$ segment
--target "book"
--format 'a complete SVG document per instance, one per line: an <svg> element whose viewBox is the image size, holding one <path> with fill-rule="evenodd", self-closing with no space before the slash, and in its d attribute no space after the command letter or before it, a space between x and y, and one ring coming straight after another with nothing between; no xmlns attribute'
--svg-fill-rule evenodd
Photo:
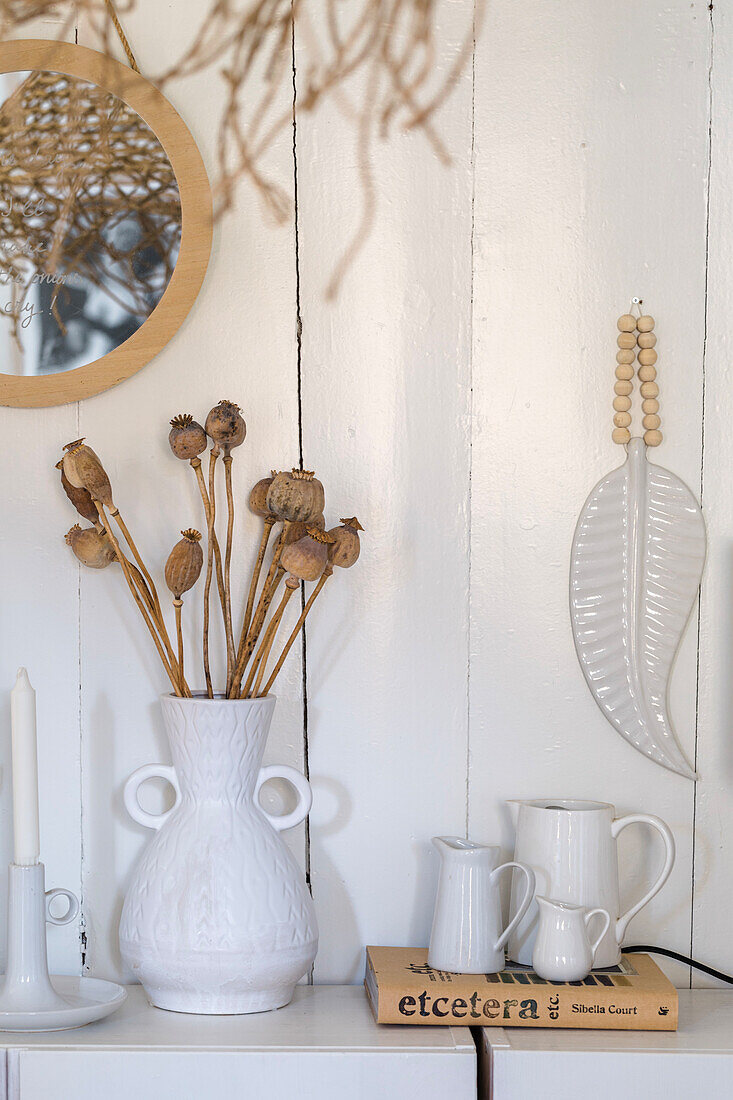
<svg viewBox="0 0 733 1100"><path fill-rule="evenodd" d="M583 1028L675 1031L678 1025L678 995L673 985L647 954L623 955L620 965L606 970L595 970L582 982L556 983L539 978L530 968L510 964L498 974L466 975L432 969L427 963L427 948L367 947L365 987L377 1024Z"/></svg>

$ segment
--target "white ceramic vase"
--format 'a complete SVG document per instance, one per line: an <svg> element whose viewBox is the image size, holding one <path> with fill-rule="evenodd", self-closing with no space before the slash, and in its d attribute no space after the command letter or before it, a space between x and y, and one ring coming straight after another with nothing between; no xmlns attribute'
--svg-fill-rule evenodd
<svg viewBox="0 0 733 1100"><path fill-rule="evenodd" d="M136 868L122 911L120 934L121 954L155 1006L176 1011L209 1014L239 1014L276 1009L290 1002L296 982L307 972L317 952L318 934L313 904L301 871L278 833L303 821L313 800L307 780L292 767L260 765L276 701L274 696L250 700L162 697L162 705L174 766L150 765L137 770L125 785L125 805L134 820L157 831ZM260 785L273 776L287 779L297 790L300 802L292 813L278 817L265 813L258 801ZM139 784L154 776L167 778L177 792L174 808L157 816L141 809L137 796Z"/></svg>

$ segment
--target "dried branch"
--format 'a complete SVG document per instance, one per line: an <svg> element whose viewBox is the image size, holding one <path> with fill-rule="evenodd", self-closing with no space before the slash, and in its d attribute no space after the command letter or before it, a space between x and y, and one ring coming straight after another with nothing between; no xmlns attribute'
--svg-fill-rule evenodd
<svg viewBox="0 0 733 1100"><path fill-rule="evenodd" d="M363 196L361 216L352 238L327 286L332 297L372 227L377 207L377 185L373 177L371 152L375 134L387 139L396 128L422 131L443 163L449 160L433 121L469 63L484 16L486 0L466 6L466 26L461 40L452 48L449 64L443 64L439 45L437 5L431 0L353 0L346 5L336 0L210 0L189 45L161 71L144 74L165 90L170 83L214 69L225 90L218 130L215 194L218 214L234 205L239 180L248 177L277 221L285 221L292 214L289 193L266 169L267 156L280 134L294 126L291 88L296 65L296 113L314 112L324 101L333 101L354 129ZM52 12L62 15L59 35L66 35L79 10L86 15L103 51L112 52L117 34L103 0L0 0L0 26L3 36L18 35L25 23ZM135 3L116 4L123 23ZM347 93L353 95L355 106L345 107ZM155 221L149 231L157 233Z"/></svg>

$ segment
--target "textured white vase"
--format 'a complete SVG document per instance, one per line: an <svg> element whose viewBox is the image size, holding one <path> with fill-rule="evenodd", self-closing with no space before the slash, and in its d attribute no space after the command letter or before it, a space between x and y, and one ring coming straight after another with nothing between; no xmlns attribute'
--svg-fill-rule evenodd
<svg viewBox="0 0 733 1100"><path fill-rule="evenodd" d="M278 1008L290 1002L296 982L309 968L317 952L318 934L314 908L303 875L278 833L303 821L311 806L311 791L306 779L292 767L260 766L276 700L273 696L254 700L186 699L164 696L162 705L174 766L149 765L136 771L125 786L125 804L134 820L158 830L138 864L124 903L120 926L120 943L123 959L143 985L151 1003L161 1008L184 1012L212 1014L250 1013ZM262 782L277 776L287 779L299 793L299 804L291 814L278 817L265 813L257 799ZM177 795L174 807L162 815L150 815L139 806L136 793L143 780L158 775L170 780Z"/></svg>

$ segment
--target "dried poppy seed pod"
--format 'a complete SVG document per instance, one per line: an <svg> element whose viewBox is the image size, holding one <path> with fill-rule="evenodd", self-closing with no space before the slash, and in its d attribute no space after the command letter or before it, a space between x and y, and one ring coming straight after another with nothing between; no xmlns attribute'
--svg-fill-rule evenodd
<svg viewBox="0 0 733 1100"><path fill-rule="evenodd" d="M240 413L239 406L229 401L223 400L209 412L206 419L205 430L208 436L223 449L225 455L228 455L233 448L238 446L243 442L246 435L246 424Z"/></svg>
<svg viewBox="0 0 733 1100"><path fill-rule="evenodd" d="M168 558L165 568L165 578L167 586L176 599L180 599L182 594L190 590L199 578L203 564L203 552L200 544L201 534L192 528L182 532L183 538L175 545Z"/></svg>
<svg viewBox="0 0 733 1100"><path fill-rule="evenodd" d="M323 513L325 501L324 489L320 481L314 477L314 472L294 469L290 473L284 472L277 474L267 494L267 508L281 520L293 522L299 521L310 522Z"/></svg>
<svg viewBox="0 0 733 1100"><path fill-rule="evenodd" d="M328 562L328 553L332 538L330 534L314 526L308 526L306 535L294 543L285 546L280 559L282 567L295 577L307 581L316 581L321 575Z"/></svg>
<svg viewBox="0 0 733 1100"><path fill-rule="evenodd" d="M283 530L281 537L284 546L296 542L307 535L309 526L325 530L325 518L321 514L308 522L300 521L290 522Z"/></svg>
<svg viewBox="0 0 733 1100"><path fill-rule="evenodd" d="M99 525L99 514L90 494L86 488L77 488L70 483L63 469L63 459L55 465L61 475L61 484L68 498L81 516L95 525Z"/></svg>
<svg viewBox="0 0 733 1100"><path fill-rule="evenodd" d="M296 521L288 524L283 530L281 534L281 541L284 546L296 543L307 535L307 526L309 525L302 521Z"/></svg>
<svg viewBox="0 0 733 1100"><path fill-rule="evenodd" d="M328 532L333 538L333 542L329 547L329 564L343 568L349 568L357 561L360 553L360 545L359 532L364 529L355 516L350 518L341 520L341 526L332 529Z"/></svg>
<svg viewBox="0 0 733 1100"><path fill-rule="evenodd" d="M249 509L255 514L260 516L265 519L272 516L267 507L267 494L275 476L274 473L271 477L262 479L255 484L250 492L249 501Z"/></svg>
<svg viewBox="0 0 733 1100"><path fill-rule="evenodd" d="M98 500L107 507L114 508L110 481L96 453L80 439L64 446L65 453L63 460L63 471L71 485L75 488L86 488L94 500Z"/></svg>
<svg viewBox="0 0 733 1100"><path fill-rule="evenodd" d="M176 457L182 460L191 460L206 450L207 444L207 436L203 427L195 421L190 414L179 414L170 421L171 429L169 436L169 443L172 451Z"/></svg>
<svg viewBox="0 0 733 1100"><path fill-rule="evenodd" d="M104 568L113 562L116 557L113 546L106 532L99 531L95 528L82 528L77 524L66 533L65 541L72 549L78 560L88 567L98 569Z"/></svg>

